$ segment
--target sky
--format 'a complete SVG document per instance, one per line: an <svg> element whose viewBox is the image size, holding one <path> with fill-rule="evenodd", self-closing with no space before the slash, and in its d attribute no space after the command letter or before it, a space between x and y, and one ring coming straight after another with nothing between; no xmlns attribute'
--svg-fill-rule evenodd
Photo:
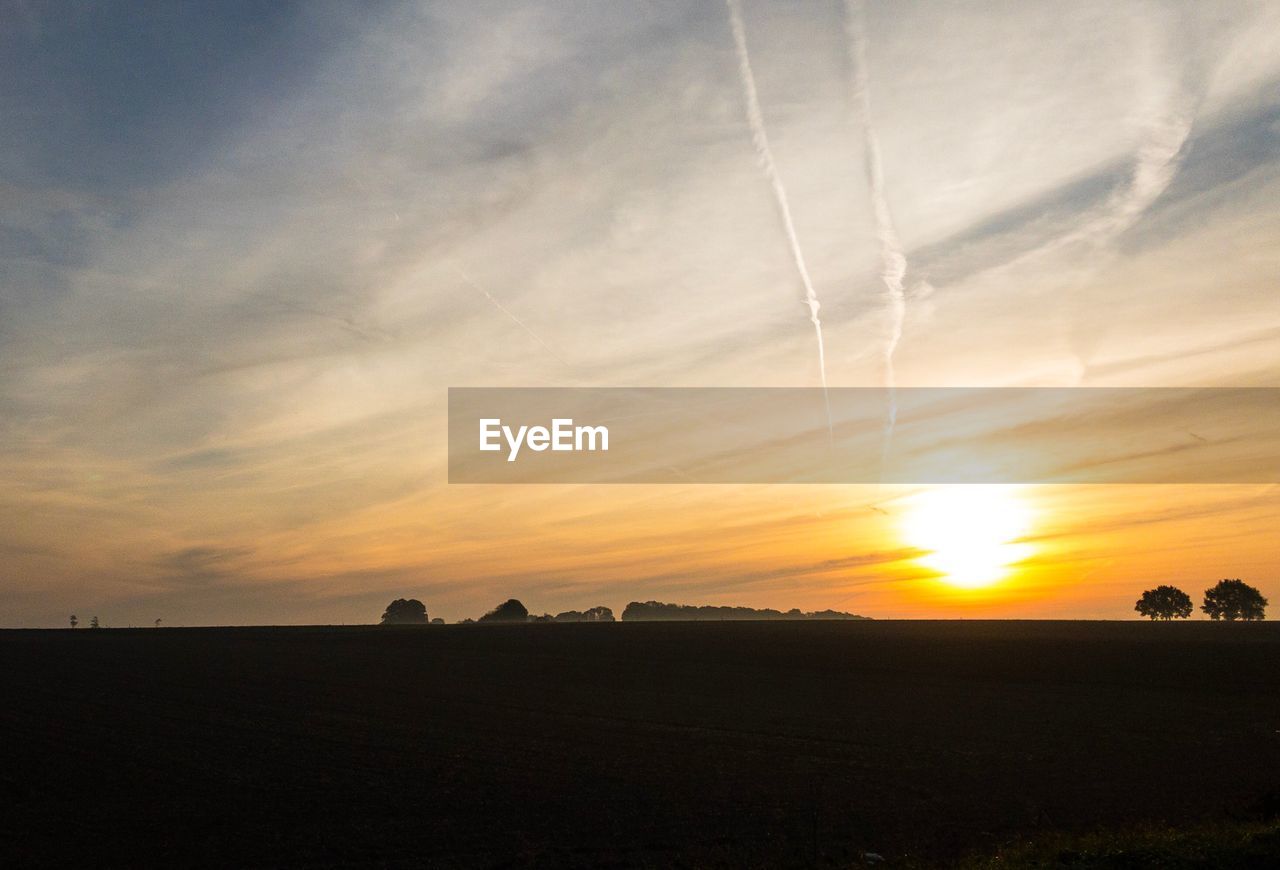
<svg viewBox="0 0 1280 870"><path fill-rule="evenodd" d="M446 483L447 388L465 386L818 386L989 386L1280 386L1280 3L1228 2L738 3L714 2L54 3L0 0L0 626L56 626L97 614L106 625L373 622L391 597L420 597L433 617L472 618L512 595L538 613L643 600L847 610L878 617L1129 618L1140 590L1168 581L1198 594L1221 577L1242 577L1279 603L1278 486L1033 486L1019 489L1018 562L998 583L973 590L945 582L910 532L919 486L470 486ZM769 152L763 156L743 78L743 47ZM826 364L820 369L806 289L818 300Z"/></svg>

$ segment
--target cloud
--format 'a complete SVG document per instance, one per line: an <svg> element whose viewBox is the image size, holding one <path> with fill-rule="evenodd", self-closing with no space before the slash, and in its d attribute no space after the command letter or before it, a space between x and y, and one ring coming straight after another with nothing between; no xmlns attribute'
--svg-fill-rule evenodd
<svg viewBox="0 0 1280 870"><path fill-rule="evenodd" d="M285 569L261 552L288 552L296 581L342 575L355 585L397 584L432 565L445 573L460 611L480 611L491 596L469 592L503 569L459 556L493 537L485 516L509 517L528 495L464 493L443 484L444 389L451 385L794 386L818 381L811 325L795 313L794 271L745 133L733 49L720 6L661 3L629 7L547 2L381 5L356 13L340 3L281 4L266 21L227 3L140 20L131 9L91 4L56 21L32 4L9 5L25 23L1 36L0 113L0 511L24 518L0 533L0 572L63 594L122 588L110 565L149 566L194 548L259 554L171 568L272 580ZM1172 378L1179 347L1224 347L1208 356L1216 380L1265 378L1266 342L1229 349L1276 315L1274 251L1276 12L1248 3L1209 15L1199 4L1087 3L968 9L913 2L871 8L868 24L887 204L914 275L937 289L911 312L896 363L899 384L1070 382L1079 377ZM832 385L879 384L878 246L847 89L839 10L748 3L753 67L774 150L822 309ZM616 544L677 535L680 516L712 538L731 497L676 489L664 521L640 531L640 502L615 494ZM1064 257L1009 269L1020 257L1105 218L1106 257ZM540 509L552 518L575 515L575 495L543 495ZM522 328L457 278L460 267L526 328ZM749 502L758 522L777 517L777 493ZM1196 94L1195 122L1183 136L1184 92ZM511 548L536 551L535 534L511 531Z"/></svg>

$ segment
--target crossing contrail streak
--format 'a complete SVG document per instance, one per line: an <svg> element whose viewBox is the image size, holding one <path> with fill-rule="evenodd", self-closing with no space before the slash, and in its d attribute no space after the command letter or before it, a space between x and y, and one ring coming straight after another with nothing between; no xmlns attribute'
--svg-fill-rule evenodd
<svg viewBox="0 0 1280 870"><path fill-rule="evenodd" d="M460 268L453 267L463 282L490 301L495 307L518 326L554 358L562 364L567 366L570 364L565 360L536 333L487 291L473 280L469 275Z"/></svg>
<svg viewBox="0 0 1280 870"><path fill-rule="evenodd" d="M1101 244L1111 240L1134 225L1172 183L1179 169L1181 155L1192 128L1193 114L1185 105L1189 100L1174 99L1166 110L1148 121L1143 142L1136 155L1129 183L1113 194L1108 201L1105 213L1067 237L1064 243L1086 241Z"/></svg>
<svg viewBox="0 0 1280 870"><path fill-rule="evenodd" d="M759 101L747 45L740 0L726 0L737 55L739 75L743 91L747 117L759 165L772 190L781 221L785 232L794 264L805 292L805 299L816 336L820 373L829 434L833 439L833 428L827 386L824 343L821 322L819 316L820 303L812 282L797 235L785 187L778 173L769 142Z"/></svg>
<svg viewBox="0 0 1280 870"><path fill-rule="evenodd" d="M886 426L886 450L896 422L897 408L895 390L894 356L903 334L906 306L904 283L907 261L889 209L885 189L881 152L872 121L869 82L867 71L865 14L861 0L845 0L845 30L850 59L851 89L864 139L865 167L877 238L880 245L880 276L885 288L885 298L890 322L883 353L886 386L889 397L889 411Z"/></svg>

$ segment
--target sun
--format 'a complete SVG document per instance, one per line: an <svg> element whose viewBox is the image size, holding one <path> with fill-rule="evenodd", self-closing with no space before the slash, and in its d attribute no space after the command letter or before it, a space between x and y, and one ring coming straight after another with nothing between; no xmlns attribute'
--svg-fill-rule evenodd
<svg viewBox="0 0 1280 870"><path fill-rule="evenodd" d="M958 588L975 589L993 585L1008 576L1013 566L1031 553L1032 547L1021 540L1031 529L1033 512L1016 487L993 485L948 485L930 489L909 498L901 532L906 543L925 552L917 561L924 566L938 572L942 581Z"/></svg>

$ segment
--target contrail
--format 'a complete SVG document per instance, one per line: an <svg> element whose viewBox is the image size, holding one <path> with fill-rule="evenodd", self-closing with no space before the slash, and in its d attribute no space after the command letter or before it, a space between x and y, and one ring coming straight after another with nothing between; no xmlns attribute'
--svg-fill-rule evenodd
<svg viewBox="0 0 1280 870"><path fill-rule="evenodd" d="M1078 244L1102 248L1136 224L1143 215L1170 186L1179 172L1184 149L1194 126L1197 106L1202 97L1186 84L1174 84L1175 93L1165 98L1163 106L1144 119L1141 145L1134 156L1132 168L1126 180L1113 191L1102 205L1089 214L1083 222L1068 232L1019 255L999 268L1007 270Z"/></svg>
<svg viewBox="0 0 1280 870"><path fill-rule="evenodd" d="M864 137L865 167L874 219L875 231L880 244L881 279L885 287L890 326L884 349L885 382L889 395L889 412L886 428L886 452L895 425L897 412L895 389L894 355L902 338L906 309L904 283L907 261L888 206L880 147L872 125L871 105L867 70L865 14L861 0L845 0L845 30L850 60L851 89Z"/></svg>
<svg viewBox="0 0 1280 870"><path fill-rule="evenodd" d="M1132 172L1127 182L1112 193L1101 210L1077 229L1041 251L1063 249L1069 246L1083 246L1094 251L1090 258L1091 267L1085 274L1095 274L1101 270L1106 251L1121 235L1134 226L1172 184L1178 172L1183 152L1194 122L1194 97L1184 93L1173 97L1162 111L1147 120L1143 141L1135 157ZM1085 381L1093 372L1093 360L1102 340L1096 327L1088 325L1088 318L1079 317L1080 302L1076 302L1068 335L1070 348L1079 366L1078 380Z"/></svg>
<svg viewBox="0 0 1280 870"><path fill-rule="evenodd" d="M477 283L465 272L455 265L454 269L463 282L486 298L500 311L516 324L558 361L568 367L569 363L565 360L536 333L514 314L504 306L486 290Z"/></svg>
<svg viewBox="0 0 1280 870"><path fill-rule="evenodd" d="M825 368L825 353L822 329L819 315L820 303L812 282L797 236L786 190L778 173L766 131L748 51L740 0L726 0L737 56L739 73L745 100L746 112L759 165L772 190L794 263L805 292L805 299L815 331L820 369L820 376L830 438L834 439Z"/></svg>
<svg viewBox="0 0 1280 870"><path fill-rule="evenodd" d="M1135 224L1139 218L1168 188L1178 171L1182 150L1191 132L1194 114L1176 98L1168 109L1148 122L1143 144L1137 153L1133 171L1128 184L1114 193L1108 201L1105 213L1071 236L1068 241L1086 240L1100 243L1115 237Z"/></svg>
<svg viewBox="0 0 1280 870"><path fill-rule="evenodd" d="M1185 146L1192 130L1198 105L1203 96L1206 85L1204 72L1194 61L1188 67L1179 48L1177 33L1156 28L1144 31L1139 50L1153 69L1140 91L1149 97L1159 95L1155 105L1146 105L1142 119L1142 142L1134 158L1132 173L1126 183L1113 192L1100 212L1067 238L1068 244L1082 241L1097 245L1105 244L1135 225L1142 216L1169 187L1177 175Z"/></svg>

